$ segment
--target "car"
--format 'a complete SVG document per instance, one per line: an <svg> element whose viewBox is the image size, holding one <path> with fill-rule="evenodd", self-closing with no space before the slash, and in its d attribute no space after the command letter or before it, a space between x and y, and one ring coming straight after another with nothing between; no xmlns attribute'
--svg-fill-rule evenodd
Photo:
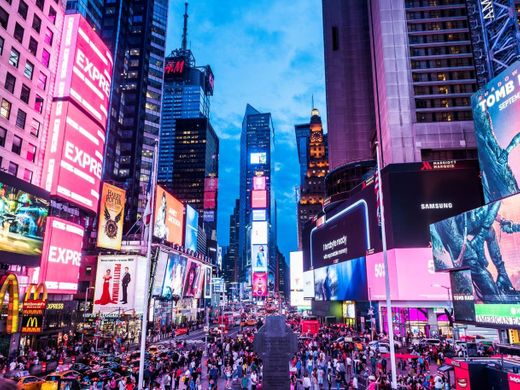
<svg viewBox="0 0 520 390"><path fill-rule="evenodd" d="M165 348L161 345L153 345L148 348L148 352L152 355L155 355L163 351L164 349Z"/></svg>
<svg viewBox="0 0 520 390"><path fill-rule="evenodd" d="M82 376L79 372L71 370L67 370L62 372L54 372L46 376L40 388L42 390L49 390L64 389L68 387L71 390L76 390L80 388L80 381Z"/></svg>
<svg viewBox="0 0 520 390"><path fill-rule="evenodd" d="M420 340L419 345L422 346L439 346L441 345L441 341L439 339L433 338L424 338Z"/></svg>
<svg viewBox="0 0 520 390"><path fill-rule="evenodd" d="M44 381L42 378L37 378L39 377L28 375L30 376L24 376L20 378L19 379L17 383L17 389L24 390L40 390L42 385Z"/></svg>
<svg viewBox="0 0 520 390"><path fill-rule="evenodd" d="M395 347L399 349L400 347L401 349L402 345L401 341L397 340L394 339L394 343ZM389 339L381 339L383 340L379 340L385 343L386 343L390 344Z"/></svg>
<svg viewBox="0 0 520 390"><path fill-rule="evenodd" d="M246 320L246 326L256 326L257 322L258 321L253 318L250 318Z"/></svg>
<svg viewBox="0 0 520 390"><path fill-rule="evenodd" d="M188 334L189 332L189 328L185 327L183 328L179 328L175 329L175 336L179 336Z"/></svg>
<svg viewBox="0 0 520 390"><path fill-rule="evenodd" d="M81 363L75 363L70 366L70 370L72 370L78 372L82 374L92 369L91 368L91 367L85 364Z"/></svg>
<svg viewBox="0 0 520 390"><path fill-rule="evenodd" d="M373 351L375 352L384 353L390 353L390 344L386 342L376 340L369 343L368 344L368 348Z"/></svg>

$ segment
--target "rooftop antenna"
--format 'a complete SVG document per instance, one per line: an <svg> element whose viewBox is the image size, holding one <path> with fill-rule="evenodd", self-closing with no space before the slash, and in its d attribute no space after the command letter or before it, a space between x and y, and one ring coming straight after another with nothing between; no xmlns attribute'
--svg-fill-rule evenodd
<svg viewBox="0 0 520 390"><path fill-rule="evenodd" d="M187 33L188 13L188 2L185 2L185 7L184 22L182 40L182 50L185 51L187 50Z"/></svg>
<svg viewBox="0 0 520 390"><path fill-rule="evenodd" d="M312 93L312 105L311 109L314 109L315 108L314 101L314 97Z"/></svg>

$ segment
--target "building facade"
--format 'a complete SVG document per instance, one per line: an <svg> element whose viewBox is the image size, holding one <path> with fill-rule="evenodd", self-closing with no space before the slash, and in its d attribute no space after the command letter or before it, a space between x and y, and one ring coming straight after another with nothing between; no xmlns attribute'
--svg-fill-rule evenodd
<svg viewBox="0 0 520 390"><path fill-rule="evenodd" d="M230 216L229 239L229 245L224 256L223 267L223 271L224 277L227 283L235 283L239 281L239 253L238 246L239 241L240 221L239 214L240 206L239 199L235 199L235 205L233 212Z"/></svg>
<svg viewBox="0 0 520 390"><path fill-rule="evenodd" d="M103 0L66 0L66 13L79 13L83 15L92 27L92 28L100 33L103 23L103 10L104 4Z"/></svg>

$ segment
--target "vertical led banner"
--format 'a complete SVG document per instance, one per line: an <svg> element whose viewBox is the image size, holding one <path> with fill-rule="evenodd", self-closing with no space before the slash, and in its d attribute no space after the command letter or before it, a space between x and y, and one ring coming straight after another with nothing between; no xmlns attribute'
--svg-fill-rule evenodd
<svg viewBox="0 0 520 390"><path fill-rule="evenodd" d="M290 252L290 300L291 306L305 306L304 293L303 268L303 252L298 251L296 252Z"/></svg>
<svg viewBox="0 0 520 390"><path fill-rule="evenodd" d="M186 204L186 215L185 242L185 247L193 251L197 251L198 232L198 228L199 214L192 206Z"/></svg>
<svg viewBox="0 0 520 390"><path fill-rule="evenodd" d="M252 274L252 293L254 297L263 297L267 296L267 289L268 283L267 276L267 272L256 272Z"/></svg>
<svg viewBox="0 0 520 390"><path fill-rule="evenodd" d="M267 271L268 261L269 256L268 255L268 245L262 244L255 244L251 246L252 266L254 272L258 272Z"/></svg>
<svg viewBox="0 0 520 390"><path fill-rule="evenodd" d="M103 186L99 211L99 216L97 242L97 246L101 248L120 250L121 246L123 232L124 212L126 200L126 191L117 187L103 182Z"/></svg>

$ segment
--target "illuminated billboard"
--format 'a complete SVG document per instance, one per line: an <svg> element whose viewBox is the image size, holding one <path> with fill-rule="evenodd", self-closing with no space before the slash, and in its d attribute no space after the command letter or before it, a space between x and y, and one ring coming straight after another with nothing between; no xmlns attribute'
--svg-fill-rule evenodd
<svg viewBox="0 0 520 390"><path fill-rule="evenodd" d="M268 245L262 245L253 244L251 251L251 261L253 272L267 271L268 261Z"/></svg>
<svg viewBox="0 0 520 390"><path fill-rule="evenodd" d="M184 57L169 57L165 59L164 76L165 80L181 80L185 78L189 73L189 65L186 61Z"/></svg>
<svg viewBox="0 0 520 390"><path fill-rule="evenodd" d="M300 250L296 252L290 252L290 302L291 306L304 306L306 303L304 299L304 292L303 269L303 254Z"/></svg>
<svg viewBox="0 0 520 390"><path fill-rule="evenodd" d="M472 103L474 124L480 164L482 172L482 180L486 202L494 201L520 192L518 181L520 174L520 130L517 125L520 119L520 101L517 97L520 90L520 61L517 61L489 82L481 89L472 95Z"/></svg>
<svg viewBox="0 0 520 390"><path fill-rule="evenodd" d="M254 165L259 164L267 164L267 153L265 152L257 152L255 153L251 153L250 156L250 164Z"/></svg>
<svg viewBox="0 0 520 390"><path fill-rule="evenodd" d="M126 200L126 191L122 189L107 183L103 183L100 206L98 216L99 216L97 242L97 246L101 248L120 250L123 232L124 213Z"/></svg>
<svg viewBox="0 0 520 390"><path fill-rule="evenodd" d="M315 299L321 301L367 300L368 296L367 289L366 266L365 257L349 260L344 262L323 267L314 270Z"/></svg>
<svg viewBox="0 0 520 390"><path fill-rule="evenodd" d="M253 190L266 190L266 177L264 176L257 176L253 177Z"/></svg>
<svg viewBox="0 0 520 390"><path fill-rule="evenodd" d="M84 231L82 226L67 221L56 217L48 217L45 232L45 239L41 265L39 273L39 282L45 283L48 292L60 294L74 294L78 292L78 281L81 262Z"/></svg>
<svg viewBox="0 0 520 390"><path fill-rule="evenodd" d="M265 209L267 206L267 191L265 190L255 190L251 191L251 207L254 209Z"/></svg>
<svg viewBox="0 0 520 390"><path fill-rule="evenodd" d="M174 244L183 245L184 209L184 205L160 186L157 186L156 191L153 235L157 238Z"/></svg>
<svg viewBox="0 0 520 390"><path fill-rule="evenodd" d="M492 203L431 225L430 229L435 266L438 271L469 269L473 286L476 323L520 327L520 194ZM454 290L464 290L463 286L453 286ZM462 283L468 278L457 277L458 281Z"/></svg>
<svg viewBox="0 0 520 390"><path fill-rule="evenodd" d="M176 253L170 253L169 255L164 278L164 282L162 288L161 296L166 299L171 299L175 296L182 297L183 287L184 280L187 262L187 258Z"/></svg>
<svg viewBox="0 0 520 390"><path fill-rule="evenodd" d="M48 192L96 213L100 197L99 190L101 181L105 140L104 129L74 105L69 102L59 101L54 103L52 107L42 183Z"/></svg>
<svg viewBox="0 0 520 390"><path fill-rule="evenodd" d="M217 193L214 191L206 191L204 192L203 205L205 210L214 210L216 207L216 203L217 197L216 199Z"/></svg>
<svg viewBox="0 0 520 390"><path fill-rule="evenodd" d="M197 251L198 232L198 228L199 214L192 206L188 205L186 207L186 217L185 242L184 246L188 249L193 251Z"/></svg>
<svg viewBox="0 0 520 390"><path fill-rule="evenodd" d="M168 262L169 256L168 252L160 251L158 252L156 261L152 289L152 296L161 296L162 292L162 288L166 274L166 267Z"/></svg>
<svg viewBox="0 0 520 390"><path fill-rule="evenodd" d="M255 209L257 210L252 210L252 221L266 221L266 209Z"/></svg>
<svg viewBox="0 0 520 390"><path fill-rule="evenodd" d="M114 256L99 256L98 259L95 288L94 303L94 313L109 313L120 312L121 314L133 310L138 314L142 314L144 303L145 290L146 266L147 260L145 257L132 255L128 256L120 255Z"/></svg>
<svg viewBox="0 0 520 390"><path fill-rule="evenodd" d="M268 279L267 272L254 272L252 275L252 295L255 297L266 297L267 295Z"/></svg>
<svg viewBox="0 0 520 390"><path fill-rule="evenodd" d="M3 263L16 264L35 267L39 265L43 247L43 238L49 205L48 194L36 187L4 173L0 172L0 254Z"/></svg>
<svg viewBox="0 0 520 390"><path fill-rule="evenodd" d="M212 269L210 266L206 266L208 267L205 267L204 288L204 298L209 299L207 298L211 298L212 293L211 289L212 283Z"/></svg>
<svg viewBox="0 0 520 390"><path fill-rule="evenodd" d="M218 178L216 177L206 177L204 181L204 191L211 191L216 192L218 189Z"/></svg>
<svg viewBox="0 0 520 390"><path fill-rule="evenodd" d="M65 98L69 97L85 110L99 123L104 131L106 125L111 87L111 79L113 62L110 52L99 36L90 26L81 14L66 14L64 18L62 37L54 95L55 98ZM84 122L78 122L88 129Z"/></svg>
<svg viewBox="0 0 520 390"><path fill-rule="evenodd" d="M388 251L388 263L391 299L402 301L409 300L432 301L447 301L449 298L446 289L439 286L449 286L450 280L448 274L435 272L433 256L430 248L402 248L398 249L393 249ZM384 260L383 262L383 252L367 255L366 261L368 286L371 300L386 300ZM420 283L410 283L411 280L420 280Z"/></svg>
<svg viewBox="0 0 520 390"><path fill-rule="evenodd" d="M194 260L190 259L187 266L183 293L185 297L201 298L205 273L202 263L198 262Z"/></svg>
<svg viewBox="0 0 520 390"><path fill-rule="evenodd" d="M266 221L253 221L251 224L251 243L252 245L259 244L267 244L268 242L268 222Z"/></svg>
<svg viewBox="0 0 520 390"><path fill-rule="evenodd" d="M303 294L304 298L314 298L315 294L314 287L314 270L309 270L311 271L307 271L303 272ZM302 259L302 265L303 263L303 257Z"/></svg>

